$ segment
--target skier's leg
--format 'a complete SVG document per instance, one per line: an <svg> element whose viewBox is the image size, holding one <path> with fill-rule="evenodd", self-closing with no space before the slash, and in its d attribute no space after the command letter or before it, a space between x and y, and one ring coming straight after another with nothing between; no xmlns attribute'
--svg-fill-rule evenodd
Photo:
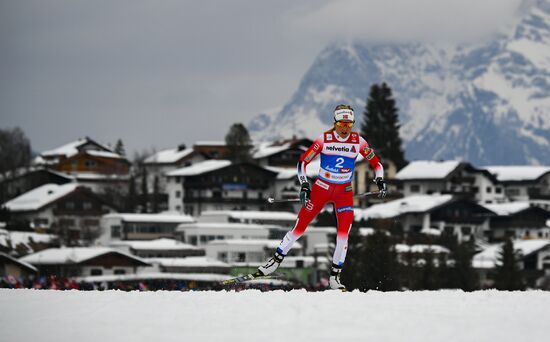
<svg viewBox="0 0 550 342"><path fill-rule="evenodd" d="M266 275L273 273L278 267L296 240L302 236L308 225L324 206L329 198L333 190L329 185L318 180L314 184L311 194L310 201L305 205L307 206L301 208L294 227L291 231L287 232L272 258L267 261L265 265L260 266L258 270L261 274Z"/></svg>
<svg viewBox="0 0 550 342"><path fill-rule="evenodd" d="M291 248L295 241L299 239L303 234L308 226L311 222L325 205L329 199L333 189L327 184L327 189L319 185L320 179L314 183L310 200L306 205L307 206L301 208L294 227L286 234L277 250L280 254L286 255ZM322 182L323 186L326 183Z"/></svg>
<svg viewBox="0 0 550 342"><path fill-rule="evenodd" d="M349 232L353 223L354 216L353 207L353 195L351 191L342 194L338 194L335 199L335 212L337 220L337 237L336 246L333 257L333 263L339 267L343 266L347 252Z"/></svg>
<svg viewBox="0 0 550 342"><path fill-rule="evenodd" d="M348 237L353 221L353 194L351 190L351 186L342 186L342 188L335 194L334 203L335 212L337 220L337 237L336 246L333 257L333 261L329 281L330 288L345 290L345 286L340 283L340 274L346 257L348 246Z"/></svg>

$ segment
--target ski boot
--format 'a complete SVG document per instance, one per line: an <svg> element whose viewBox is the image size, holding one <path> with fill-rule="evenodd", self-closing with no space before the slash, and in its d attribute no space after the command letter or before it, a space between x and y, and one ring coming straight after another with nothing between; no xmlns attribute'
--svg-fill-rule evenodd
<svg viewBox="0 0 550 342"><path fill-rule="evenodd" d="M262 276L266 276L272 274L279 267L285 256L286 255L281 254L279 249L277 249L277 250L273 256L263 265L258 268L258 272L260 272Z"/></svg>
<svg viewBox="0 0 550 342"><path fill-rule="evenodd" d="M347 291L347 290L344 285L340 282L340 276L342 268L338 265L332 264L331 272L330 274L329 281L329 285L330 289L336 290Z"/></svg>

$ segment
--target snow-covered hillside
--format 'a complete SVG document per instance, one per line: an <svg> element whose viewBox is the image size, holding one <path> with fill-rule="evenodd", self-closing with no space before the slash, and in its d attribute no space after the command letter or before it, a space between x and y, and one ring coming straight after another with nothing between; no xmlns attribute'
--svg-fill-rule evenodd
<svg viewBox="0 0 550 342"><path fill-rule="evenodd" d="M296 135L314 138L331 124L331 112L335 105L342 102L352 103L359 114L363 111L370 86L374 83L386 82L392 88L400 110L401 130L408 159L465 159L477 165L496 164L547 164L550 159L550 3L545 0L534 1L516 24L489 41L467 45L448 45L432 43L415 43L386 45L351 42L331 44L320 54L303 78L299 87L290 100L279 112L262 114L251 121L249 128L257 139L271 139Z"/></svg>
<svg viewBox="0 0 550 342"><path fill-rule="evenodd" d="M81 342L94 341L272 341L382 341L386 342L499 341L548 341L550 334L550 292L510 292L484 291L469 293L458 291L418 292L391 292L345 293L328 291L315 293L297 290L289 292L277 291L264 293L252 290L240 292L152 292L12 290L0 290L0 328L2 341L77 341Z"/></svg>

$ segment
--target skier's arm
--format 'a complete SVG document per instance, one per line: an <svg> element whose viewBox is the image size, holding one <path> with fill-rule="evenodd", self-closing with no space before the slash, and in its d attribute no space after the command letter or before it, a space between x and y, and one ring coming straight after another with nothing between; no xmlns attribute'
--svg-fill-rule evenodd
<svg viewBox="0 0 550 342"><path fill-rule="evenodd" d="M384 179L384 169L379 159L376 155L374 151L369 145L365 139L361 137L360 140L360 154L368 161L375 172L375 178L379 178Z"/></svg>
<svg viewBox="0 0 550 342"><path fill-rule="evenodd" d="M306 172L306 168L309 163L322 151L323 143L323 135L317 138L314 142L301 156L298 162L297 167L297 171L298 177L300 184L308 183Z"/></svg>

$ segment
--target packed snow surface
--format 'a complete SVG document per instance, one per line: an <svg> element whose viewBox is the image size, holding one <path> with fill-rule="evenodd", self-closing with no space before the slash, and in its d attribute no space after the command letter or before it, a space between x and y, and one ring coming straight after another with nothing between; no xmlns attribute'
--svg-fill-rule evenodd
<svg viewBox="0 0 550 342"><path fill-rule="evenodd" d="M303 290L263 292L251 290L239 292L152 292L12 290L0 290L0 329L3 341L94 341L280 341L375 341L394 342L432 341L436 342L485 341L547 341L550 334L550 293L541 291L523 292L482 291L470 293L459 291L385 292L307 292Z"/></svg>

